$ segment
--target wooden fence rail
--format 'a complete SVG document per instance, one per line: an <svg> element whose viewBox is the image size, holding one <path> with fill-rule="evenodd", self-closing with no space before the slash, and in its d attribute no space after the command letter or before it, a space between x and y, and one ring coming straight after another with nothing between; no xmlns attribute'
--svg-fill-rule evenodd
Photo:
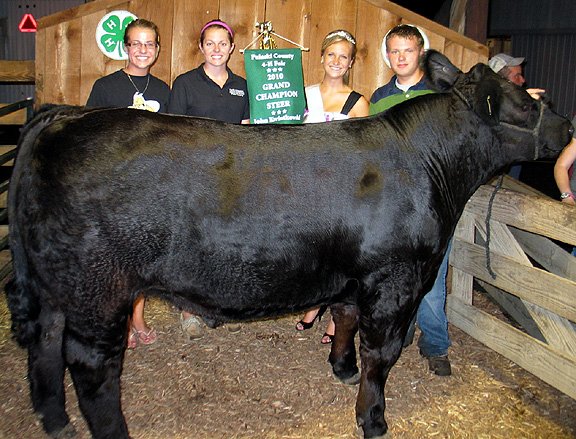
<svg viewBox="0 0 576 439"><path fill-rule="evenodd" d="M576 398L576 260L570 253L571 247L576 245L576 212L575 208L536 193L532 190L507 179L505 185L494 198L490 221L489 258L484 246L487 239L486 216L493 185L482 186L469 201L455 232L450 259L452 267L452 291L449 295L447 309L449 321L457 327L571 397ZM523 327L519 329L485 312L474 306L473 283L474 279ZM493 278L488 267L488 258L492 272L497 276Z"/></svg>

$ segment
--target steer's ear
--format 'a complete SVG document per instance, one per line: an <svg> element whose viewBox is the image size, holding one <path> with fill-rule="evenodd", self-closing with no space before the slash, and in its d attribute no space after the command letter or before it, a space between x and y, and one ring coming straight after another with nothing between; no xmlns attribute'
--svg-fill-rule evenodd
<svg viewBox="0 0 576 439"><path fill-rule="evenodd" d="M446 56L437 51L431 49L426 52L424 57L422 66L427 80L430 86L435 90L441 92L446 92L450 90L458 78L462 73L456 66L454 66Z"/></svg>
<svg viewBox="0 0 576 439"><path fill-rule="evenodd" d="M489 73L483 75L477 84L474 95L474 110L480 117L480 118L490 126L499 125L500 107L502 96L502 89L499 78L494 78L488 66L482 65L478 65L473 69L482 70Z"/></svg>

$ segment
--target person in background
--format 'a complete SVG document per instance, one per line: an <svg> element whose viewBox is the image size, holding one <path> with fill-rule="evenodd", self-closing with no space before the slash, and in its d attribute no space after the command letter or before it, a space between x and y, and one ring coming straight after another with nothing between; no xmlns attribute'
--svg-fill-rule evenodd
<svg viewBox="0 0 576 439"><path fill-rule="evenodd" d="M166 112L170 89L166 83L150 74L150 69L158 57L160 45L158 28L153 22L143 19L138 19L131 22L126 28L124 36L124 46L129 58L126 67L111 74L97 80L94 84L85 107L125 107L156 112ZM145 297L140 295L134 300L133 311L129 324L128 348L132 349L139 345L148 345L154 343L157 339L157 332L146 324L144 317Z"/></svg>
<svg viewBox="0 0 576 439"><path fill-rule="evenodd" d="M197 68L180 75L174 81L168 107L168 113L208 118L233 123L249 123L250 116L248 94L246 80L232 72L227 65L234 48L234 33L230 26L221 20L216 19L210 21L203 26L200 33L199 47L204 57L204 62Z"/></svg>
<svg viewBox="0 0 576 439"><path fill-rule="evenodd" d="M488 63L489 67L496 73L513 83L521 87L524 87L526 83L523 73L523 65L526 58L520 57L513 57L504 53L499 53L491 58ZM521 164L511 165L508 174L515 179L519 179L521 170ZM545 93L545 89L533 88L529 88L525 90L535 99L540 99L541 95Z"/></svg>
<svg viewBox="0 0 576 439"><path fill-rule="evenodd" d="M376 114L386 110L406 100L433 92L427 88L420 62L428 46L428 41L424 33L415 26L407 24L400 24L391 29L385 36L382 50L385 61L395 73L389 82L375 91L370 100L370 114ZM418 342L420 353L423 357L427 358L429 369L439 376L451 376L451 366L448 356L448 349L451 343L448 332L448 323L445 310L446 298L446 279L450 249L449 245L432 288L423 298L417 311L416 320L421 332ZM414 324L412 324L406 337L404 346L408 346L412 341L414 333Z"/></svg>
<svg viewBox="0 0 576 439"><path fill-rule="evenodd" d="M207 22L201 29L199 41L199 47L204 57L204 61L199 67L178 76L174 81L168 105L168 112L174 114L203 117L231 123L248 124L250 119L248 94L246 80L232 72L227 65L234 48L234 32L228 24L218 19ZM181 326L184 333L190 340L201 338L204 333L204 323L197 316L182 310L181 317ZM235 332L240 330L239 325L228 325L228 331Z"/></svg>
<svg viewBox="0 0 576 439"><path fill-rule="evenodd" d="M555 181L560 192L561 193L560 198L562 202L573 205L575 204L576 184L576 176L574 172L573 166L576 159L576 131L571 141L564 149L556 161L554 168L554 175ZM572 124L576 129L576 117L573 117Z"/></svg>
<svg viewBox="0 0 576 439"><path fill-rule="evenodd" d="M323 80L318 84L307 86L305 90L307 102L307 112L304 119L304 123L315 123L367 116L369 111L369 103L365 97L352 89L349 85L350 70L354 63L356 55L356 39L346 30L336 30L327 34L323 41L321 48L321 60L324 70ZM312 328L316 319L320 320L326 308L322 307L308 311L296 325L296 330L301 331ZM335 330L334 323L331 318L328 326L321 340L322 345L331 343Z"/></svg>

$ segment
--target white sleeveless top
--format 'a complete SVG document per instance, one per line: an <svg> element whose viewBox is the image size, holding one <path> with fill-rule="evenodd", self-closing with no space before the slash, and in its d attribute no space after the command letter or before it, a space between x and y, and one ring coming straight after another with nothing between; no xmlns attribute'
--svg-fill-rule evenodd
<svg viewBox="0 0 576 439"><path fill-rule="evenodd" d="M305 89L308 111L305 115L304 119L304 123L315 123L328 122L334 120L341 120L348 119L350 116L337 112L325 112L324 109L319 84L308 86Z"/></svg>

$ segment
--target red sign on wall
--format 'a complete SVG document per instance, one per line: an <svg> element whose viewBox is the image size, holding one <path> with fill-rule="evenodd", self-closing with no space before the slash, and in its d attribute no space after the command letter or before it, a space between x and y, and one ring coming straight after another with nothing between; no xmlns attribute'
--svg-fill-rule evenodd
<svg viewBox="0 0 576 439"><path fill-rule="evenodd" d="M32 14L28 13L25 13L18 26L19 30L22 32L36 32L37 28L37 23Z"/></svg>

